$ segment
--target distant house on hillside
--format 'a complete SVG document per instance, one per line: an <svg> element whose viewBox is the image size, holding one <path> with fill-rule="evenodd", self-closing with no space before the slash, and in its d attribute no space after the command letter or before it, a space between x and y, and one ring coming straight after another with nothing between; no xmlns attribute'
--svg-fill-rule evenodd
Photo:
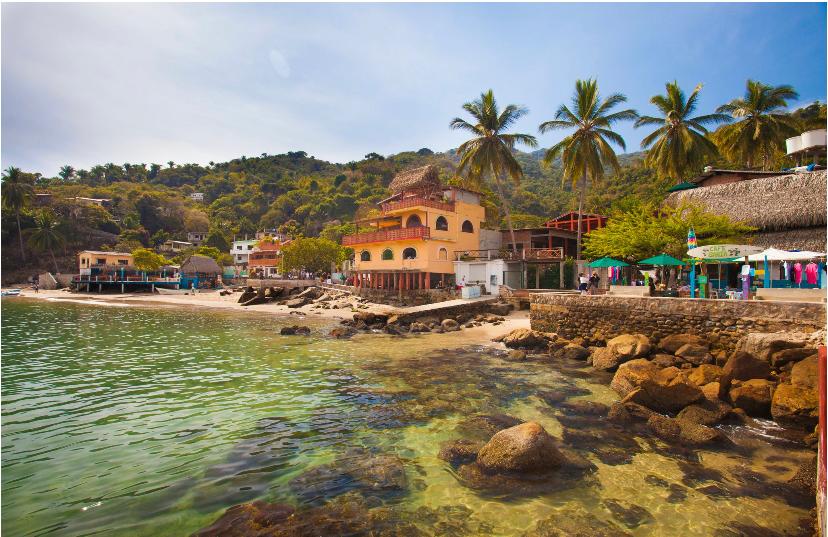
<svg viewBox="0 0 828 537"><path fill-rule="evenodd" d="M787 250L804 250L824 252L826 248L826 170L816 172L781 175L777 171L774 176L732 181L704 187L673 192L667 196L665 203L675 206L685 201L697 204L712 213L726 215L735 220L741 221L759 229L752 237L753 244L766 248L771 247Z"/></svg>
<svg viewBox="0 0 828 537"><path fill-rule="evenodd" d="M191 243L197 247L201 245L206 239L208 235L208 232L202 232L188 232L187 237L187 241Z"/></svg>
<svg viewBox="0 0 828 537"><path fill-rule="evenodd" d="M194 192L189 195L189 196L191 200L199 202L203 202L204 200L204 193L200 192Z"/></svg>
<svg viewBox="0 0 828 537"><path fill-rule="evenodd" d="M194 246L191 242L172 240L166 240L158 249L163 252L170 252L175 253L183 251Z"/></svg>

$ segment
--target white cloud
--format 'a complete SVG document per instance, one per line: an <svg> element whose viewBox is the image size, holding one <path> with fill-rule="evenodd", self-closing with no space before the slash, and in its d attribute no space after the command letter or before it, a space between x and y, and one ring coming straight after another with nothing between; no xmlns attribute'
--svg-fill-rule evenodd
<svg viewBox="0 0 828 537"><path fill-rule="evenodd" d="M269 59L273 68L278 75L283 78L289 78L291 71L290 67L284 55L277 50L274 49L269 51Z"/></svg>

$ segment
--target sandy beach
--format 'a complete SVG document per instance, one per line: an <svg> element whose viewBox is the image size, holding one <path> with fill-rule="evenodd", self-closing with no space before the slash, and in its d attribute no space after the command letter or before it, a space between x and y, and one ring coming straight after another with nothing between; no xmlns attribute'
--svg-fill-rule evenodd
<svg viewBox="0 0 828 537"><path fill-rule="evenodd" d="M151 307L161 305L167 307L194 308L209 308L237 312L241 315L262 314L285 318L292 318L300 322L304 319L323 319L340 320L351 319L356 312L369 312L389 314L399 310L390 306L378 304L366 303L357 308L351 306L327 309L316 309L312 303L299 308L291 308L277 304L263 304L251 306L243 306L238 303L239 293L222 296L218 293L202 293L194 295L106 294L96 294L78 293L60 290L42 290L35 292L31 289L22 289L19 296L23 298L60 302L74 302L98 305L104 307ZM518 311L509 315L504 322L498 325L487 324L462 330L463 340L468 343L474 342L484 344L499 336L518 328L529 328L529 318L528 311ZM456 337L458 332L440 334L428 334L437 337Z"/></svg>

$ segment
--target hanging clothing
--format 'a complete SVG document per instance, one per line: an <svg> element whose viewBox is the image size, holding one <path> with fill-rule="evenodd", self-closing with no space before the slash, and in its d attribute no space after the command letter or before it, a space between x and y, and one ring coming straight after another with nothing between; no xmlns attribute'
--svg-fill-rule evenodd
<svg viewBox="0 0 828 537"><path fill-rule="evenodd" d="M793 265L793 280L795 284L800 285L802 280L802 271L803 269L801 263L798 262Z"/></svg>
<svg viewBox="0 0 828 537"><path fill-rule="evenodd" d="M806 280L809 285L816 285L818 277L818 267L815 263L811 262L806 265L805 270Z"/></svg>

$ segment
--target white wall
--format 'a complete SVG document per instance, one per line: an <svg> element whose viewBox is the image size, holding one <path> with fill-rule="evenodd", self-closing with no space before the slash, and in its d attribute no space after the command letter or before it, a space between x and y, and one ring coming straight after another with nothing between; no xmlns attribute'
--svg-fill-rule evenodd
<svg viewBox="0 0 828 537"><path fill-rule="evenodd" d="M503 273L505 266L504 260L492 260L490 261L454 261L454 267L456 280L458 283L465 280L467 284L481 283L485 284L486 292L494 295L499 294L499 289L503 282Z"/></svg>

